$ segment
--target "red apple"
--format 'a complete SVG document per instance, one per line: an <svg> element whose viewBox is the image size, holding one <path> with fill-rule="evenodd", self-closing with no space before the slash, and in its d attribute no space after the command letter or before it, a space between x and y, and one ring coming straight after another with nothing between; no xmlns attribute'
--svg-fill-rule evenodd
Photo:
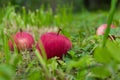
<svg viewBox="0 0 120 80"><path fill-rule="evenodd" d="M97 35L103 35L106 28L107 28L107 24L101 24L103 25L99 26L96 32ZM117 27L116 26L115 27L112 23L110 27L113 28Z"/></svg>
<svg viewBox="0 0 120 80"><path fill-rule="evenodd" d="M12 50L14 50L13 44L14 42L18 50L27 50L32 48L34 44L35 43L33 38L32 35L26 32L21 31L19 32L18 32L12 36L12 40L9 40L8 42L10 50L14 51Z"/></svg>
<svg viewBox="0 0 120 80"><path fill-rule="evenodd" d="M41 36L38 42L36 47L37 49L37 51L38 49L41 54L41 50L39 46L41 43L39 42L42 42L42 44L45 50L46 54L46 55L48 59L56 56L60 58L62 58L63 55L67 54L67 51L71 49L72 45L71 41L66 37L63 35L58 33L50 32L48 33L46 33Z"/></svg>

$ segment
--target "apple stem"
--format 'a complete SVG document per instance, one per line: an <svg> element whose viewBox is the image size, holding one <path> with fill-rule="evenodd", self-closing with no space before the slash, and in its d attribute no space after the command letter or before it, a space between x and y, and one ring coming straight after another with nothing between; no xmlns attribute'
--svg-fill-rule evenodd
<svg viewBox="0 0 120 80"><path fill-rule="evenodd" d="M20 32L23 32L22 28L20 28Z"/></svg>
<svg viewBox="0 0 120 80"><path fill-rule="evenodd" d="M57 34L58 36L59 34L62 29L60 27Z"/></svg>
<svg viewBox="0 0 120 80"><path fill-rule="evenodd" d="M20 28L20 34L22 37L22 32L23 32L22 28Z"/></svg>

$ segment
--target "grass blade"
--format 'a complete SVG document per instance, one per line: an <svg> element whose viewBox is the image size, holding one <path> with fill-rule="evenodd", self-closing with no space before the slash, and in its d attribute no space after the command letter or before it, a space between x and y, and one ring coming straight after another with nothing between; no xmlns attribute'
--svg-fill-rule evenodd
<svg viewBox="0 0 120 80"><path fill-rule="evenodd" d="M111 2L111 6L110 11L108 16L107 27L107 28L104 35L103 41L103 45L102 46L104 47L107 41L107 38L110 31L110 26L112 22L115 11L117 0L112 0Z"/></svg>

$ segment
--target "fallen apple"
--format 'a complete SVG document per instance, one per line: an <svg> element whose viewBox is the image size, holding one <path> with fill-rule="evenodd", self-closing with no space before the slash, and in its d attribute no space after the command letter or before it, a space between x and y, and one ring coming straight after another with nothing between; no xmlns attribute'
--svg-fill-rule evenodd
<svg viewBox="0 0 120 80"><path fill-rule="evenodd" d="M67 51L71 49L72 45L71 41L66 37L64 35L60 34L59 35L59 31L58 33L50 32L48 33L46 33L41 36L36 46L37 50L41 53L41 49L39 45L42 44L43 44L44 49L47 57L48 59L56 56L60 58L62 58L63 55L67 54Z"/></svg>
<svg viewBox="0 0 120 80"><path fill-rule="evenodd" d="M10 50L12 50L13 52L14 48L14 42L15 44L17 49L20 50L27 50L32 49L32 48L34 44L35 43L33 38L32 35L26 32L24 32L21 30L22 31L18 32L12 36L12 40L11 38L8 42Z"/></svg>
<svg viewBox="0 0 120 80"><path fill-rule="evenodd" d="M106 27L107 29L107 24L103 24L99 26L96 32L97 35L103 35L105 31ZM116 26L115 27L112 23L110 27L113 28L117 27Z"/></svg>

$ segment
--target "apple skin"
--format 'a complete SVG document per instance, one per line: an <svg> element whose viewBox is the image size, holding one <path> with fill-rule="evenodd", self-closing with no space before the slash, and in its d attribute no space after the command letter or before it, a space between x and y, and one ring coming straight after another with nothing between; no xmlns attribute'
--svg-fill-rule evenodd
<svg viewBox="0 0 120 80"><path fill-rule="evenodd" d="M67 51L71 49L72 45L72 43L68 38L61 34L59 34L52 32L48 32L50 33L46 33L41 36L36 46L37 50L41 53L41 50L39 46L41 43L40 43L41 41L46 53L47 59L57 56L57 57L62 58L63 55L67 54Z"/></svg>
<svg viewBox="0 0 120 80"><path fill-rule="evenodd" d="M106 28L107 28L107 24L104 24L100 25L97 29L96 34L99 35L103 35ZM110 27L112 28L116 28L116 25L115 27L112 23Z"/></svg>
<svg viewBox="0 0 120 80"><path fill-rule="evenodd" d="M12 36L12 40L10 40L8 41L9 47L11 51L14 51L14 47L13 44L14 42L18 50L27 50L32 49L32 48L34 44L35 43L33 38L32 35L26 32L18 32Z"/></svg>

